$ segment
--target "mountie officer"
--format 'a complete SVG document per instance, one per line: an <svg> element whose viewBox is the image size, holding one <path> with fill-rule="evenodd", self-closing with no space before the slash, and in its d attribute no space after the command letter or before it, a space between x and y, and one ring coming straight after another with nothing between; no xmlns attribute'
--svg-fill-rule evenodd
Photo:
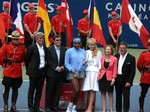
<svg viewBox="0 0 150 112"><path fill-rule="evenodd" d="M145 51L141 53L137 62L137 67L141 74L140 83L141 89L141 93L139 98L139 102L140 110L139 112L144 112L144 100L146 95L148 91L148 89L150 86L150 38L148 41L148 46L147 51Z"/></svg>
<svg viewBox="0 0 150 112"><path fill-rule="evenodd" d="M25 47L24 45L19 43L19 40L21 37L18 31L13 31L11 36L7 36L10 38L11 38L11 42L9 44L2 46L2 48L0 50L0 65L3 66L4 66L3 75L2 83L4 86L3 96L4 104L4 112L8 112L8 101L10 88L12 88L12 99L11 104L12 102L11 108L11 112L18 112L18 110L16 108L16 103L18 95L18 90L20 87L22 83L22 70L21 63L23 62L25 54Z"/></svg>

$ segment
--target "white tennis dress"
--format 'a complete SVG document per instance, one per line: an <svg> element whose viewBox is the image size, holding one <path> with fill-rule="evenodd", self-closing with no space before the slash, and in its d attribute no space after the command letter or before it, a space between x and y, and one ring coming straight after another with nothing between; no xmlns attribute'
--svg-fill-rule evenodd
<svg viewBox="0 0 150 112"><path fill-rule="evenodd" d="M96 57L92 58L92 51L88 50L86 51L87 55L86 58L87 56L87 64L86 62L87 66L85 70L86 72L86 79L85 77L82 89L83 91L87 91L91 90L95 91L99 91L99 87L98 83L97 78L99 74L99 70L101 69L101 57L102 55L100 51L98 52Z"/></svg>

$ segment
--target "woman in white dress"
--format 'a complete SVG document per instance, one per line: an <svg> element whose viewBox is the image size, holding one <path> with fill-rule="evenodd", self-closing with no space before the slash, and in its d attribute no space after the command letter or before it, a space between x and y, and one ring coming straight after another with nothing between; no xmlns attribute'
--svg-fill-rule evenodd
<svg viewBox="0 0 150 112"><path fill-rule="evenodd" d="M96 91L99 91L99 87L97 78L100 70L101 68L101 62L100 62L102 54L101 53L98 49L96 44L96 40L94 38L90 38L87 40L87 44L90 49L86 51L86 64L87 66L85 70L86 72L86 77L83 84L83 91L88 91L88 93L89 97L88 95L89 100L87 110L84 112L92 112L93 104L95 97Z"/></svg>

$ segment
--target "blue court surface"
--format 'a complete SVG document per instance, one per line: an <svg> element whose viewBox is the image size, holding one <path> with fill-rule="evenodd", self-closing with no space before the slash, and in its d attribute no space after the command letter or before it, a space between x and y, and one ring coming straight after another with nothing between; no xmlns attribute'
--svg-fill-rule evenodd
<svg viewBox="0 0 150 112"><path fill-rule="evenodd" d="M27 96L28 88L29 84L28 86L28 81L24 81L20 89L19 90L19 95L17 103L17 107L19 110L19 112L28 112L27 105ZM140 92L140 86L138 84L134 84L132 87L131 91L130 108L130 112L138 112L139 108L138 99ZM95 112L102 112L102 109L101 96L100 92L97 92L96 99L95 108ZM150 92L148 92L145 100L145 111L143 112L150 112ZM2 97L3 87L0 81L0 112L3 112L3 99ZM115 112L115 90L114 92L114 112ZM108 99L107 97L107 108L109 111ZM9 99L9 108L10 106L10 102L11 96ZM108 110L107 112L109 112Z"/></svg>

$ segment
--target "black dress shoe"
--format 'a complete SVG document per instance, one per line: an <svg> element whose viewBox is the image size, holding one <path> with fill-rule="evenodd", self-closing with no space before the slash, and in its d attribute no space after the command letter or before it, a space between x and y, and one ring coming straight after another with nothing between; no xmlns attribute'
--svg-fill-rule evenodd
<svg viewBox="0 0 150 112"><path fill-rule="evenodd" d="M34 112L34 108L32 107L30 107L28 111L29 112Z"/></svg>
<svg viewBox="0 0 150 112"><path fill-rule="evenodd" d="M45 109L45 112L51 112L51 110L49 109Z"/></svg>
<svg viewBox="0 0 150 112"><path fill-rule="evenodd" d="M35 108L34 111L35 112L44 112L39 109L39 108Z"/></svg>
<svg viewBox="0 0 150 112"><path fill-rule="evenodd" d="M13 106L12 104L10 111L11 112L19 112L14 104Z"/></svg>
<svg viewBox="0 0 150 112"><path fill-rule="evenodd" d="M58 112L58 109L54 107L55 108L50 108L51 112Z"/></svg>

